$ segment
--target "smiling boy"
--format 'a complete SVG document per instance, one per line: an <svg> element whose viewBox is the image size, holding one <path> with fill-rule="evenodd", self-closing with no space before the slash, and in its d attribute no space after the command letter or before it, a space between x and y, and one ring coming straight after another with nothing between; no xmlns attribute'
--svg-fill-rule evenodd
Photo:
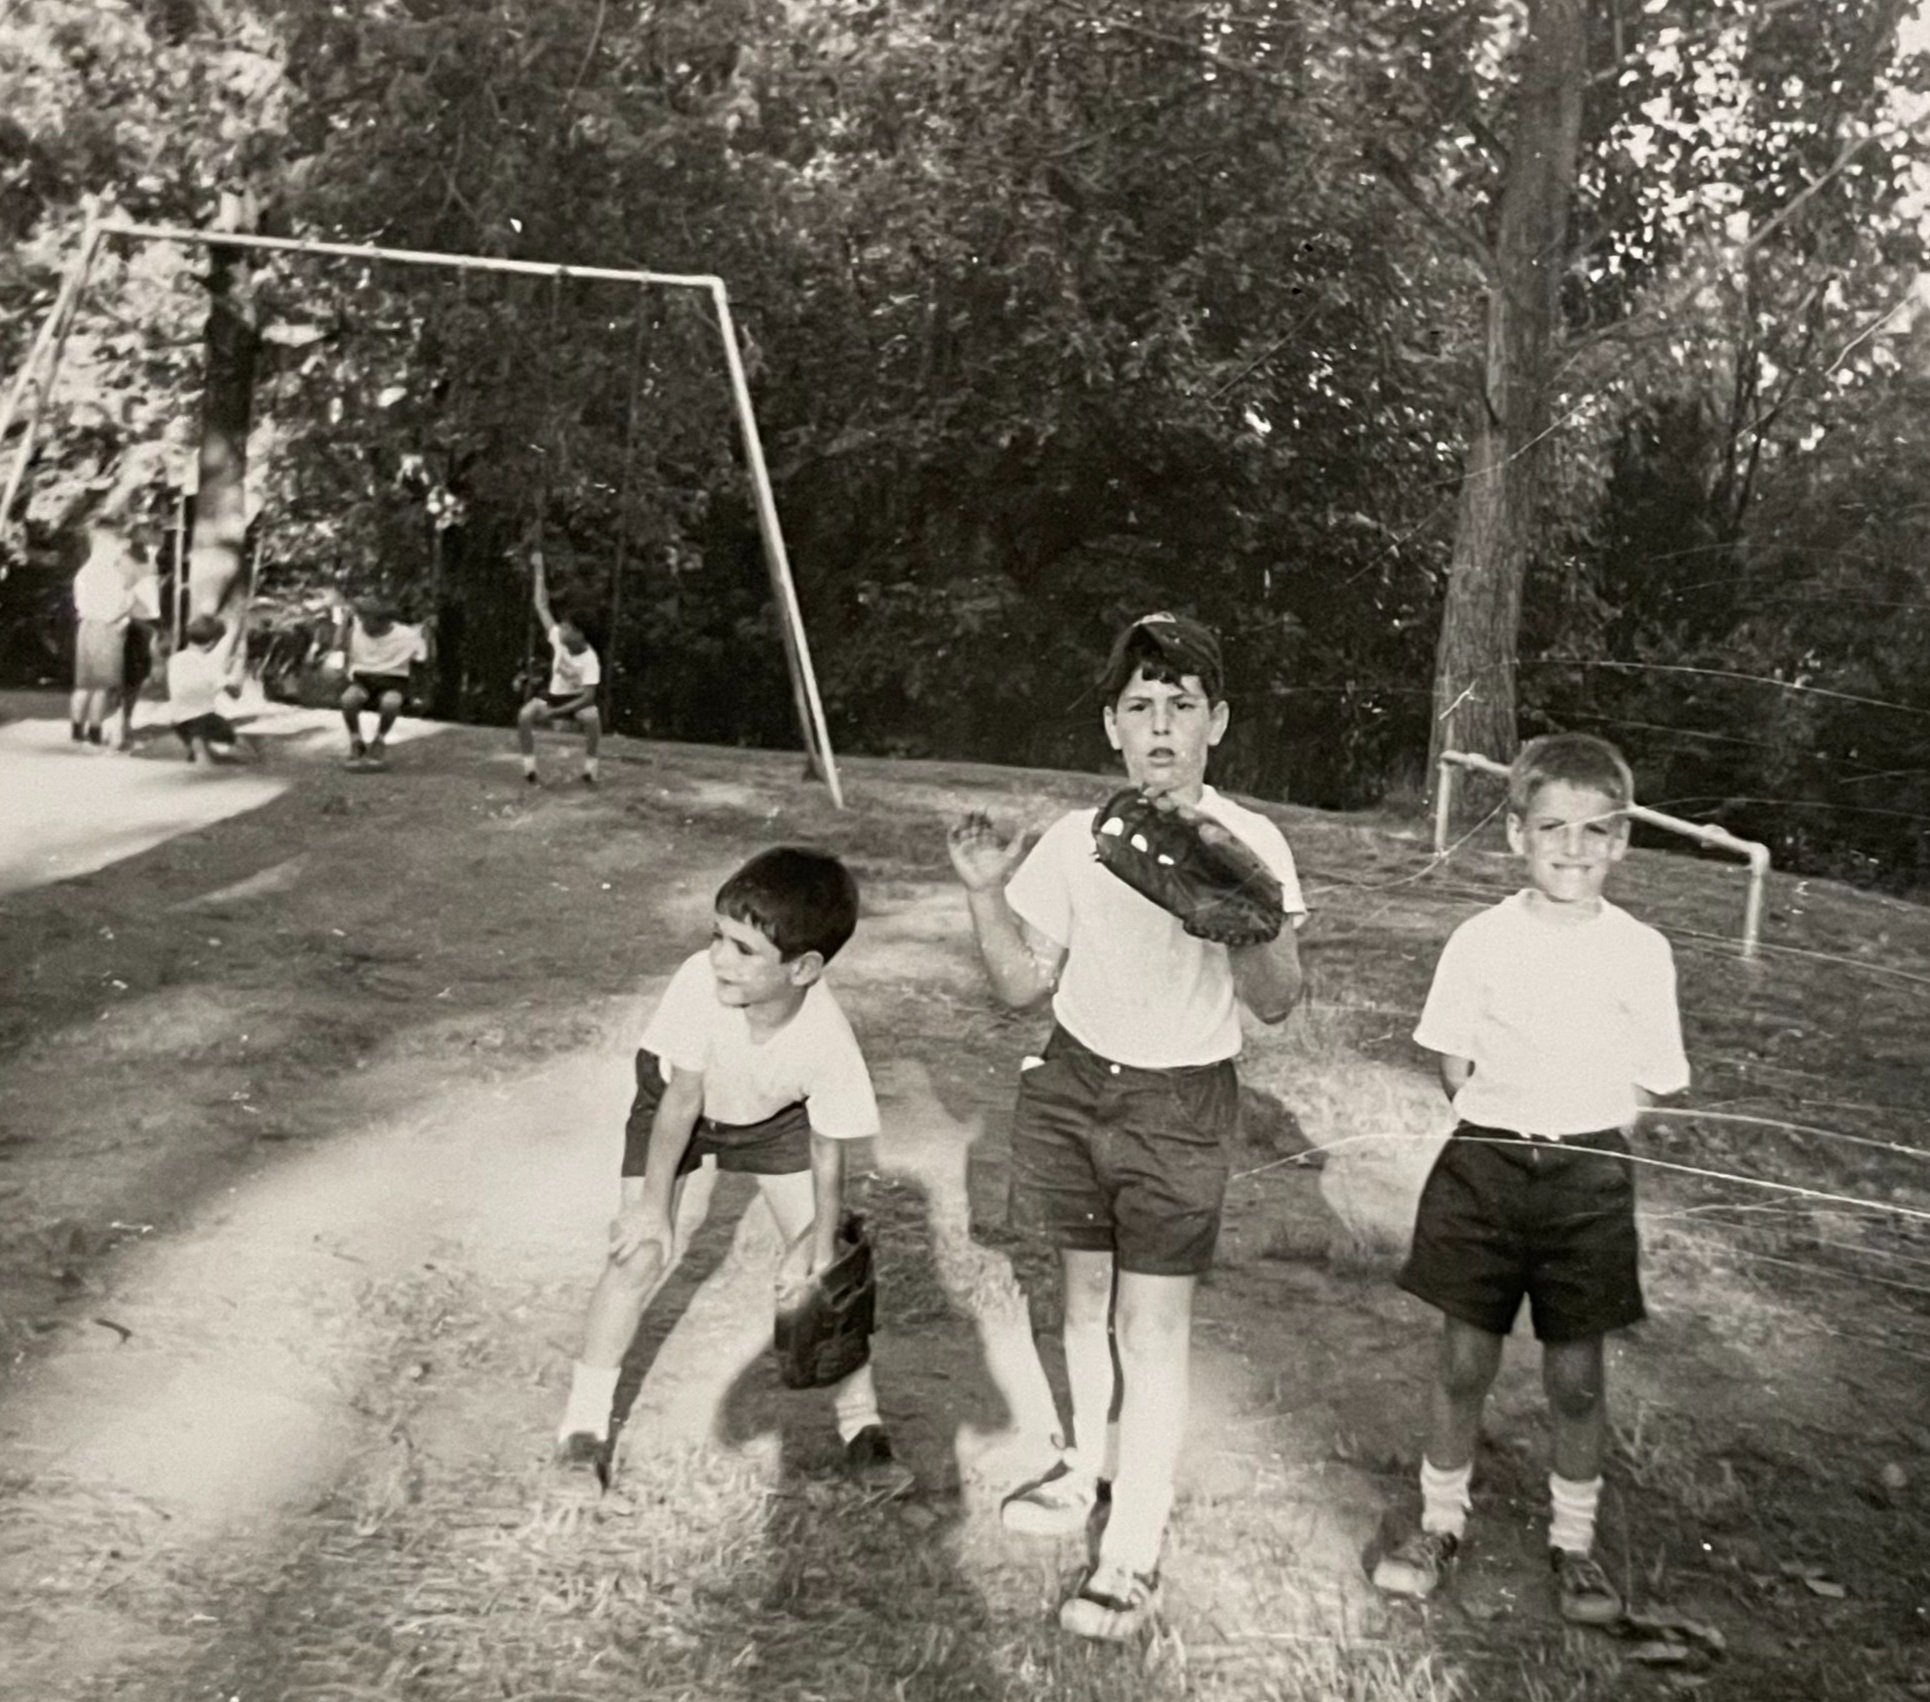
<svg viewBox="0 0 1930 1702"><path fill-rule="evenodd" d="M1510 770L1507 842L1526 867L1527 887L1458 926L1443 951L1414 1039L1439 1056L1440 1077L1460 1121L1424 1186L1401 1286L1443 1313L1443 1339L1430 1399L1421 1471L1422 1523L1377 1562L1373 1582L1387 1594L1426 1599L1442 1582L1462 1546L1482 1407L1524 1296L1543 1347L1543 1381L1553 1420L1550 1556L1560 1614L1579 1624L1612 1624L1623 1604L1592 1551L1606 1430L1604 1335L1644 1317L1628 1135L1651 1098L1687 1087L1672 955L1665 937L1604 899L1605 881L1627 851L1633 777L1616 748L1590 735L1560 734L1529 741Z"/></svg>
<svg viewBox="0 0 1930 1702"><path fill-rule="evenodd" d="M880 1122L870 1077L856 1037L822 973L856 929L857 884L837 857L807 848L777 847L758 854L723 883L716 896L709 945L679 965L643 1032L636 1060L636 1095L627 1120L619 1212L610 1226L607 1257L592 1295L557 1444L559 1462L607 1471L612 1407L623 1360L647 1308L706 1215L719 1171L752 1174L788 1250L782 1273L815 1275L835 1260L845 1179L847 1143L877 1134ZM911 1474L892 1457L868 1362L831 1388L846 1470L869 1490L896 1494L911 1487Z"/></svg>
<svg viewBox="0 0 1930 1702"><path fill-rule="evenodd" d="M1186 1421L1193 1291L1214 1257L1237 1112L1238 1003L1268 1024L1285 1020L1303 983L1293 927L1266 944L1230 948L1186 934L1179 920L1106 871L1093 855L1094 810L1064 814L1027 854L1022 834L1006 841L983 814L968 815L950 829L949 848L995 997L1017 1009L1051 996L1055 1027L1040 1056L1022 1064L1012 1136L1011 1222L1059 1246L1065 1275L1064 1347L1072 1411L1072 1445L1046 1475L1015 1490L1001 1505L1006 1528L1036 1536L1080 1533L1102 1493L1112 1501L1096 1562L1059 1614L1062 1628L1088 1638L1129 1638L1157 1611L1160 1559ZM1200 623L1162 611L1121 632L1100 680L1104 730L1133 783L1210 836L1237 836L1280 881L1284 907L1297 924L1305 914L1290 850L1275 824L1206 785L1207 760L1229 725L1219 640ZM1119 1401L1116 1437L1107 1428L1115 1391L1115 1344Z"/></svg>

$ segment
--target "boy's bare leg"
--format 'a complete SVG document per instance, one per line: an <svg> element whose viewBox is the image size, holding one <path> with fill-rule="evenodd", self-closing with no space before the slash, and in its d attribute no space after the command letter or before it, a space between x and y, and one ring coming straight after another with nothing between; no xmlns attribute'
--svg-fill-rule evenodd
<svg viewBox="0 0 1930 1702"><path fill-rule="evenodd" d="M546 705L539 699L532 698L523 705L517 716L517 738L519 751L526 758L533 758L536 749L534 734L536 728L547 723L549 717Z"/></svg>
<svg viewBox="0 0 1930 1702"><path fill-rule="evenodd" d="M575 718L584 733L585 741L584 775L593 782L597 776L598 754L601 731L600 713L595 706L591 705L577 712Z"/></svg>
<svg viewBox="0 0 1930 1702"><path fill-rule="evenodd" d="M596 1464L600 1477L607 1473L607 1446L612 1409L623 1363L644 1314L674 1269L690 1239L706 1218L716 1170L706 1165L674 1184L670 1205L674 1240L668 1260L642 1250L622 1263L607 1255L587 1308L580 1354L573 1366L569 1396L558 1430L559 1458L570 1464ZM631 1208L642 1199L644 1178L624 1177L621 1182L621 1206Z"/></svg>
<svg viewBox="0 0 1930 1702"><path fill-rule="evenodd" d="M397 692L385 692L378 701L378 724L375 743L381 743L392 728L404 704L404 698Z"/></svg>
<svg viewBox="0 0 1930 1702"><path fill-rule="evenodd" d="M716 1171L702 1166L673 1185L671 1208L675 1239L670 1260L661 1261L642 1251L623 1263L606 1256L587 1310L579 1362L585 1366L614 1370L621 1365L648 1307L672 1272L692 1237L707 1217ZM628 1176L621 1179L621 1204L627 1210L643 1197L644 1177Z"/></svg>
<svg viewBox="0 0 1930 1702"><path fill-rule="evenodd" d="M1062 1336L1071 1405L1070 1466L1081 1478L1094 1481L1113 1476L1117 1465L1109 1447L1109 1422L1114 1411L1117 1379L1113 1340L1115 1273L1113 1253L1066 1249L1061 1253L1064 1275L1064 1318Z"/></svg>
<svg viewBox="0 0 1930 1702"><path fill-rule="evenodd" d="M1503 1338L1451 1317L1445 1319L1435 1380L1430 1391L1425 1456L1426 1462L1442 1472L1459 1472L1472 1466L1484 1403L1501 1363Z"/></svg>
<svg viewBox="0 0 1930 1702"><path fill-rule="evenodd" d="M1381 1557L1374 1568L1373 1581L1383 1592L1425 1600L1439 1586L1464 1534L1470 1502L1472 1466L1484 1403L1502 1359L1503 1337L1446 1316L1429 1401L1425 1443L1419 1476L1422 1500L1421 1526Z"/></svg>
<svg viewBox="0 0 1930 1702"><path fill-rule="evenodd" d="M1622 1600L1605 1573L1590 1561L1577 1566L1574 1559L1591 1554L1602 1487L1601 1469L1607 1434L1603 1338L1545 1345L1542 1378L1551 1409L1553 1437L1553 1468L1549 1482L1551 1506L1549 1546L1558 1553L1558 1592L1563 1617L1583 1623L1608 1624L1621 1615Z"/></svg>
<svg viewBox="0 0 1930 1702"><path fill-rule="evenodd" d="M1121 1382L1118 1443L1118 1473L1114 1483L1112 1509L1101 1543L1099 1563L1117 1565L1139 1574L1155 1573L1173 1499L1176 1468L1184 1440L1190 1393L1190 1329L1196 1278L1185 1275L1158 1275L1122 1271L1118 1273L1114 1323Z"/></svg>

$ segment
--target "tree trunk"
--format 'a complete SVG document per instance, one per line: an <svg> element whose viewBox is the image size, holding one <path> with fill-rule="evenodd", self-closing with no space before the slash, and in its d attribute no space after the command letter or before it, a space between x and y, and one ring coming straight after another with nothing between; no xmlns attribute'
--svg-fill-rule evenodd
<svg viewBox="0 0 1930 1702"><path fill-rule="evenodd" d="M1577 168L1584 66L1582 0L1532 0L1516 98L1517 116L1503 188L1488 304L1484 382L1472 427L1435 665L1429 771L1430 796L1438 781L1438 760L1443 749L1465 750L1507 762L1517 749L1515 666L1523 583L1536 535L1536 488L1550 417L1550 391L1570 202Z"/></svg>
<svg viewBox="0 0 1930 1702"><path fill-rule="evenodd" d="M258 306L246 249L209 248L209 309L205 332L206 362L199 457L199 481L190 554L190 608L195 615L219 612L242 587L247 522L245 488L255 372L260 345ZM247 231L257 222L252 195L223 194L221 214L222 228Z"/></svg>

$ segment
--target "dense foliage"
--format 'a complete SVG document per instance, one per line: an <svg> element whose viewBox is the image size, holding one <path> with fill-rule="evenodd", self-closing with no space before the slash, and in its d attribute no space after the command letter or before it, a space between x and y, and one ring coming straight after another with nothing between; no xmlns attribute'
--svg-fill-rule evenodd
<svg viewBox="0 0 1930 1702"><path fill-rule="evenodd" d="M730 285L837 747L1058 764L1099 755L1091 667L1119 617L1174 602L1229 632L1235 717L1222 771L1232 785L1342 807L1415 791L1430 739L1430 683L1472 410L1485 405L1483 325L1529 4L1401 0L990 0L971 8L934 0L45 0L0 14L0 365L16 367L94 200L143 222L206 224L223 189L249 189L268 230L390 246L722 275ZM1930 384L1915 288L1922 267L1924 71L1892 0L1596 0L1587 8L1582 131L1515 676L1521 729L1598 727L1631 749L1646 797L1775 841L1784 858L1871 878L1922 882L1930 798L1930 513L1920 497ZM627 730L722 741L793 741L790 700L710 306L701 295L286 257L251 269L262 337L248 466L258 589L291 609L323 586L386 587L442 626L441 710L487 720L508 714L531 639L519 549L539 536L563 595L616 662L615 719ZM61 553L85 507L104 499L170 519L198 425L207 255L111 243L69 338L0 597L13 672L57 656Z"/></svg>

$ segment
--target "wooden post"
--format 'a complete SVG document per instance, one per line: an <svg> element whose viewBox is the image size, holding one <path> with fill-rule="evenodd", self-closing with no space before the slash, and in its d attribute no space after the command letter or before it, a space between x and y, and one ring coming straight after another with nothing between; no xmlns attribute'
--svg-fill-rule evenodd
<svg viewBox="0 0 1930 1702"><path fill-rule="evenodd" d="M767 566L779 606L786 657L807 753L826 781L836 807L843 808L842 794L782 533L724 283L717 279L712 286L730 379L751 476Z"/></svg>

